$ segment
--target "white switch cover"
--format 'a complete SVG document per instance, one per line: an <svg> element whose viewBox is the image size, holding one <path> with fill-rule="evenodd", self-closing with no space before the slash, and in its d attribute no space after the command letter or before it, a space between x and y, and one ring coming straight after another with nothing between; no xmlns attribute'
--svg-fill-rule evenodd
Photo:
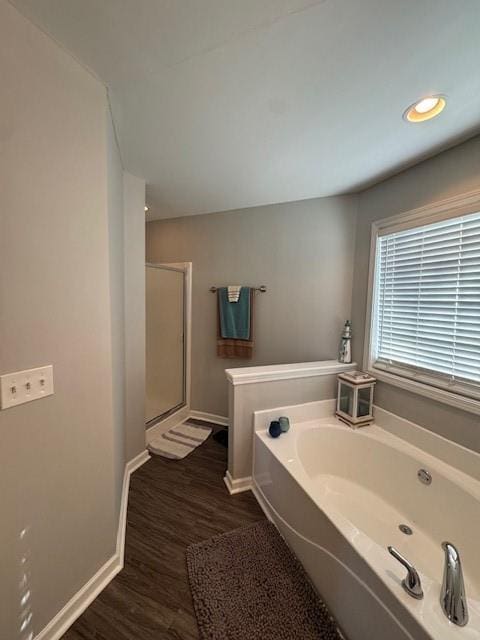
<svg viewBox="0 0 480 640"><path fill-rule="evenodd" d="M5 374L0 376L0 397L2 410L45 397L54 394L53 379L53 365L48 365L43 367L12 373Z"/></svg>

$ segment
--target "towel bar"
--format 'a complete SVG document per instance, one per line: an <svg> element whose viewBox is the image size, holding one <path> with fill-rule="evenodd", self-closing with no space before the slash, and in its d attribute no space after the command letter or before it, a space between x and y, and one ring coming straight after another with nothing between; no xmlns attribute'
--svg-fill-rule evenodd
<svg viewBox="0 0 480 640"><path fill-rule="evenodd" d="M262 285L258 287L254 287L252 288L256 291L262 292L266 292L267 291L267 287L264 285ZM213 285L209 290L214 293L215 292L219 289Z"/></svg>

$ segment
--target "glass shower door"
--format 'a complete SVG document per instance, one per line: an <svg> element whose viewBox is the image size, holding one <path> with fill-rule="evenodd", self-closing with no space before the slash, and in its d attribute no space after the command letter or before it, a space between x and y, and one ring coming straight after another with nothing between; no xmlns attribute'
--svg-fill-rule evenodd
<svg viewBox="0 0 480 640"><path fill-rule="evenodd" d="M147 423L171 413L185 404L185 346L184 342L185 324L185 271L172 267L147 265L146 270L146 419Z"/></svg>

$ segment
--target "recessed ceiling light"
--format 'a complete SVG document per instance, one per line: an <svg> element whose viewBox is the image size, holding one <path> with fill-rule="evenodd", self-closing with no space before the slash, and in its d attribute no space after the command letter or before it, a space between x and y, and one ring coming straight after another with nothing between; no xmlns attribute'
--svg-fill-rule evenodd
<svg viewBox="0 0 480 640"><path fill-rule="evenodd" d="M412 105L405 111L404 116L405 119L410 122L422 122L433 118L442 112L446 104L445 98L441 96L430 96L422 99Z"/></svg>
<svg viewBox="0 0 480 640"><path fill-rule="evenodd" d="M145 205L144 210L146 212L150 211L149 210L149 207Z"/></svg>

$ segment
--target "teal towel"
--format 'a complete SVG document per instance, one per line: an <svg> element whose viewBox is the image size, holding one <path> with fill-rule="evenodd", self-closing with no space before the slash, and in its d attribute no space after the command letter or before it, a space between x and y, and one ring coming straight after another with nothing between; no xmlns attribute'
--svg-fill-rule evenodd
<svg viewBox="0 0 480 640"><path fill-rule="evenodd" d="M234 339L249 340L250 336L250 288L242 286L238 302L234 303L229 302L228 297L228 291L227 287L222 287L218 289L218 295L220 318L220 327L221 337L225 339Z"/></svg>

